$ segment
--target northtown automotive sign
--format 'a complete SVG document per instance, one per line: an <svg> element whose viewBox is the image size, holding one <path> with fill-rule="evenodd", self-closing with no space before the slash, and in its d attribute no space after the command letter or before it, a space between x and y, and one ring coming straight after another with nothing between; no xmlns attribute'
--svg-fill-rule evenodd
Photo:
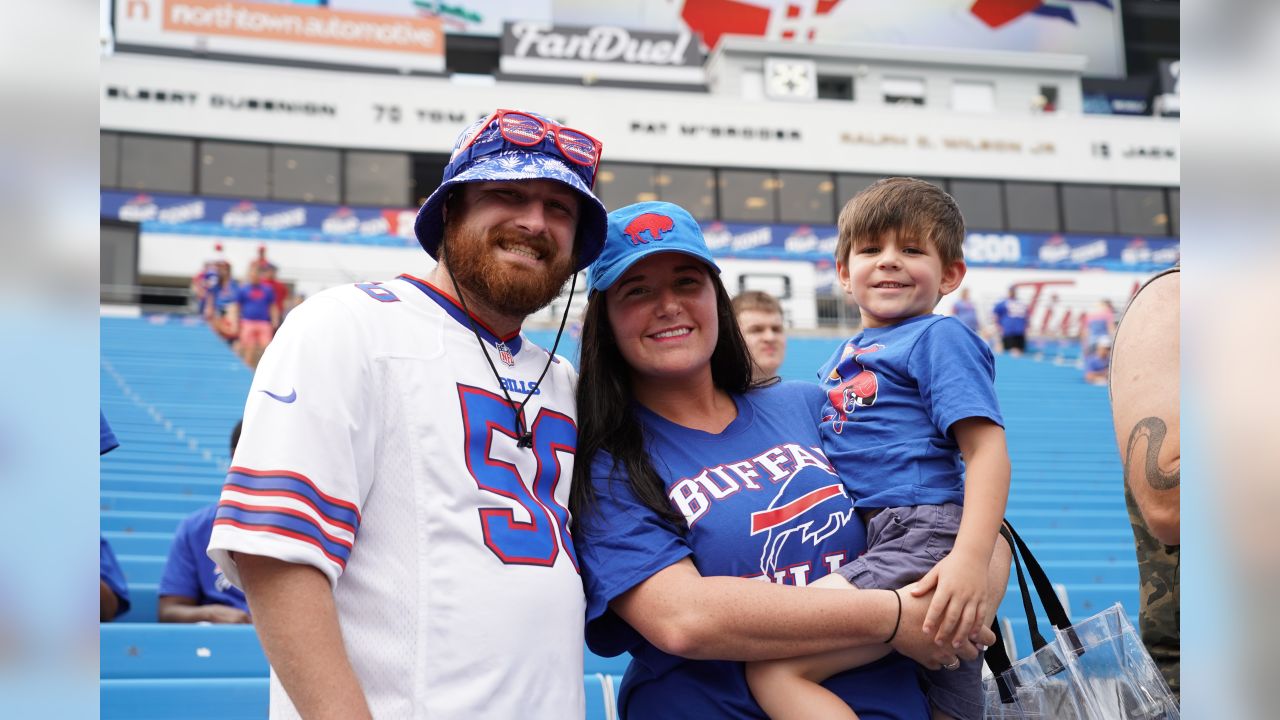
<svg viewBox="0 0 1280 720"><path fill-rule="evenodd" d="M505 23L501 46L500 67L503 73L518 75L553 75L588 79L687 84L701 84L705 81L699 44L690 32L667 33L634 31L612 26L572 27L531 21Z"/></svg>
<svg viewBox="0 0 1280 720"><path fill-rule="evenodd" d="M159 47L203 54L239 56L437 73L444 70L444 35L438 18L403 17L337 11L321 8L227 0L117 0L115 4L115 39L119 45Z"/></svg>

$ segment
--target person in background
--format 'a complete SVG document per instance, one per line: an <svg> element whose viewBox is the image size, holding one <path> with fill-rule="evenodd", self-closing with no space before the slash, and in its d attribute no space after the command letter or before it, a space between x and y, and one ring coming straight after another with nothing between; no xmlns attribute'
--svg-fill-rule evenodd
<svg viewBox="0 0 1280 720"><path fill-rule="evenodd" d="M183 623L207 622L214 623L251 623L247 602L242 591L231 584L219 567L209 558L206 549L209 543L217 507L216 502L193 513L182 520L173 539L158 588L158 620L162 622ZM231 433L230 449L233 456L238 443L242 425L240 420Z"/></svg>
<svg viewBox="0 0 1280 720"><path fill-rule="evenodd" d="M1108 380L1112 342L1110 337L1103 336L1096 339L1084 361L1084 380L1090 384L1099 385L1106 385Z"/></svg>
<svg viewBox="0 0 1280 720"><path fill-rule="evenodd" d="M753 361L753 381L763 381L775 377L785 358L786 344L785 322L781 305L775 297L761 291L744 291L733 299L732 304L736 319Z"/></svg>
<svg viewBox="0 0 1280 720"><path fill-rule="evenodd" d="M1139 626L1144 643L1175 695L1180 695L1180 286L1180 269L1176 267L1151 278L1134 296L1116 330L1111 360L1110 388L1113 422L1124 474L1125 498L1136 546L1140 584Z"/></svg>
<svg viewBox="0 0 1280 720"><path fill-rule="evenodd" d="M100 620L106 623L128 611L131 605L127 583L113 551L105 537L100 536ZM100 455L103 455L119 446L119 442L103 414L100 410Z"/></svg>
<svg viewBox="0 0 1280 720"><path fill-rule="evenodd" d="M277 266L269 261L267 257L267 244L260 244L258 248L258 256L254 263L258 266L260 281L264 284L270 286L274 293L274 304L282 321L289 307L287 303L290 293L287 285L280 281L277 276L278 270Z"/></svg>
<svg viewBox="0 0 1280 720"><path fill-rule="evenodd" d="M218 267L220 263L225 262L222 243L214 243L214 256L204 262L200 271L193 276L190 288L192 295L196 302L196 310L202 317L206 317L208 305L212 302L213 295L220 282Z"/></svg>
<svg viewBox="0 0 1280 720"><path fill-rule="evenodd" d="M232 278L230 264L223 260L216 263L217 282L209 294L204 309L204 316L210 327L238 353L237 346L239 327L232 307L236 301L239 290L239 283Z"/></svg>
<svg viewBox="0 0 1280 720"><path fill-rule="evenodd" d="M1027 305L1016 297L1016 291L1014 287L1010 287L1006 298L997 303L993 309L993 314L1000 329L1002 350L1018 357L1026 351L1027 316L1028 312Z"/></svg>
<svg viewBox="0 0 1280 720"><path fill-rule="evenodd" d="M275 326L278 330L279 323L283 321L288 308L288 302L290 294L288 286L278 279L278 269L276 265L265 261L259 264L260 278L261 282L271 288L273 292L273 303L275 310L275 314L278 319Z"/></svg>
<svg viewBox="0 0 1280 720"><path fill-rule="evenodd" d="M219 280L216 261L206 261L200 272L193 277L190 289L195 300L197 313L206 317L207 307L212 301L212 295L218 284Z"/></svg>
<svg viewBox="0 0 1280 720"><path fill-rule="evenodd" d="M239 354L250 368L256 368L264 350L271 340L280 322L279 308L275 304L275 297L272 288L261 280L261 267L257 262L249 264L247 283L238 289L231 313L238 323Z"/></svg>
<svg viewBox="0 0 1280 720"><path fill-rule="evenodd" d="M1110 301L1104 298L1098 301L1083 317L1080 338L1080 347L1084 357L1097 350L1099 339L1104 338L1110 341L1115 332L1115 314L1114 307Z"/></svg>
<svg viewBox="0 0 1280 720"><path fill-rule="evenodd" d="M962 288L958 297L953 304L952 311L953 316L976 334L983 335L977 309L970 296L970 289Z"/></svg>

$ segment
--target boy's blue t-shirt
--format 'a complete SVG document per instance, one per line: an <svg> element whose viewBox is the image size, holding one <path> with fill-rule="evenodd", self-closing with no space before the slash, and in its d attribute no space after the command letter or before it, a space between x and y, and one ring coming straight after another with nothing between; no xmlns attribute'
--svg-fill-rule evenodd
<svg viewBox="0 0 1280 720"><path fill-rule="evenodd" d="M575 540L587 595L586 643L598 654L612 656L629 650L634 658L622 682L619 705L623 718L765 718L746 686L742 662L686 660L661 652L607 607L610 602L658 572L689 556L703 576L737 576L803 586L855 558L865 550L865 531L842 484L822 452L816 422L824 394L816 385L791 381L734 397L739 416L718 435L682 427L638 406L636 414L643 427L650 457L674 509L686 518L687 531L681 531L643 505L632 492L621 467L615 469L608 453L600 453L592 463L592 481L597 499L593 510L581 517ZM835 676L824 684L848 700L862 718L927 718L927 705L916 681L916 664L894 653L879 662Z"/></svg>
<svg viewBox="0 0 1280 720"><path fill-rule="evenodd" d="M158 596L180 596L194 599L198 605L213 604L227 605L248 612L248 605L243 592L232 584L207 554L217 505L212 504L193 513L182 520L173 539L158 588Z"/></svg>
<svg viewBox="0 0 1280 720"><path fill-rule="evenodd" d="M823 448L860 508L898 507L963 502L963 461L950 428L958 420L981 416L1003 426L994 388L994 357L984 341L954 318L927 314L887 327L867 328L843 344L818 372L826 394L820 418Z"/></svg>

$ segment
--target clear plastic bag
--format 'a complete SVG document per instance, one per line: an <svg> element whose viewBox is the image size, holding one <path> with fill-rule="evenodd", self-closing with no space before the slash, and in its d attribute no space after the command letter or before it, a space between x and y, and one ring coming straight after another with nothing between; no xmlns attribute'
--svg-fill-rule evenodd
<svg viewBox="0 0 1280 720"><path fill-rule="evenodd" d="M1034 652L1025 658L1011 662L1002 641L998 619L992 626L998 642L986 651L986 662L992 674L984 679L985 718L1003 720L1180 720L1179 706L1120 603L1079 623L1071 623L1049 579L1024 542L1010 526L1002 532L1010 543ZM1052 640L1041 635L1032 605L1032 593L1022 569L1024 562L1044 612L1053 627Z"/></svg>

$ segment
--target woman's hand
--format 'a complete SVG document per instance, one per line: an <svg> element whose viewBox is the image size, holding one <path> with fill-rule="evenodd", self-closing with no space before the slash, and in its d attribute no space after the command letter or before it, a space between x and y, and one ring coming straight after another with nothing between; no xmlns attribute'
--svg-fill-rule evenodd
<svg viewBox="0 0 1280 720"><path fill-rule="evenodd" d="M902 601L902 613L897 632L891 644L894 649L928 669L936 669L952 664L957 659L971 660L977 657L981 650L995 641L995 637L988 627L984 627L976 638L965 639L957 648L948 643L937 644L932 634L926 634L922 629L934 593L928 592L916 597L913 584L897 592Z"/></svg>

